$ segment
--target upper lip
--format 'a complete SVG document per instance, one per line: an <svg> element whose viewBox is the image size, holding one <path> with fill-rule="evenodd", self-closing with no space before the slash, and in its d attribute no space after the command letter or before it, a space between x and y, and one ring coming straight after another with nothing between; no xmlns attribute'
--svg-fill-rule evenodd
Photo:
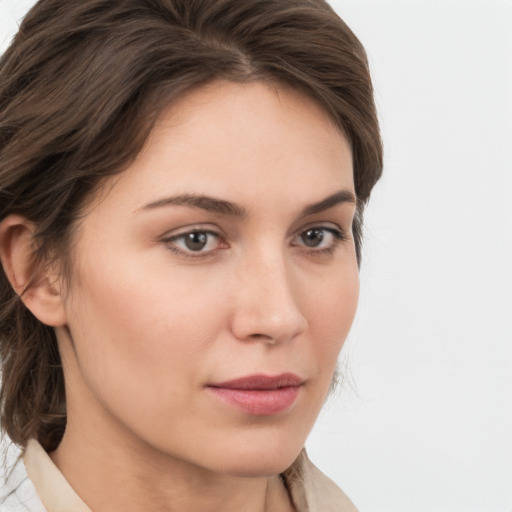
<svg viewBox="0 0 512 512"><path fill-rule="evenodd" d="M261 374L252 375L214 384L209 384L210 387L232 389L255 390L273 390L285 387L301 386L304 382L304 380L298 376L292 373L283 373L283 374L272 376Z"/></svg>

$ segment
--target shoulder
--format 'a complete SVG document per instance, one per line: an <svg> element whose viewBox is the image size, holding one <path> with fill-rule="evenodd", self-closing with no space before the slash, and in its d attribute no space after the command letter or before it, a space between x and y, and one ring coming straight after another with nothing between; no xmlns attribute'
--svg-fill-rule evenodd
<svg viewBox="0 0 512 512"><path fill-rule="evenodd" d="M309 459L304 449L296 461L283 475L295 505L299 512L357 512L357 509L344 492L330 479L317 468Z"/></svg>
<svg viewBox="0 0 512 512"><path fill-rule="evenodd" d="M26 472L24 464L19 455L14 456L8 456L5 463L2 467L2 471L0 477L0 508L1 512L47 512L38 496L36 491Z"/></svg>

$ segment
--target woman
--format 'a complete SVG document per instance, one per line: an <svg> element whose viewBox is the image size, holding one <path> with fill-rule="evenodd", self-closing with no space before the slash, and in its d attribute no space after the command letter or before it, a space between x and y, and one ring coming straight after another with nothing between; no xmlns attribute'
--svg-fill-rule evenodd
<svg viewBox="0 0 512 512"><path fill-rule="evenodd" d="M356 310L363 208L382 169L382 150L365 52L356 38L325 2L318 0L41 0L27 15L0 64L0 208L2 404L2 428L24 451L24 460L8 478L1 510L17 510L21 502L32 511L300 511L356 510L347 497L307 459L303 447L333 380L336 362Z"/></svg>

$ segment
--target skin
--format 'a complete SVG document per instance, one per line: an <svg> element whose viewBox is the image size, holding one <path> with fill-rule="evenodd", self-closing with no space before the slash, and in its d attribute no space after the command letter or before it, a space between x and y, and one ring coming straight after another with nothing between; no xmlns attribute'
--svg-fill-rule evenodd
<svg viewBox="0 0 512 512"><path fill-rule="evenodd" d="M345 138L317 104L299 92L262 83L242 84L218 82L185 95L163 114L143 151L128 169L108 181L88 206L72 249L73 272L68 284L52 278L52 317L44 317L44 307L28 295L36 315L55 327L64 366L68 407L68 426L61 445L51 456L75 490L94 511L145 511L151 495L151 511L234 511L293 510L278 474L292 464L302 448L328 392L338 356L355 315L358 293L358 271L351 228L355 208L353 174L351 151ZM291 371L303 380L296 401L282 413L266 416L252 415L218 399L207 385L255 374L275 375ZM185 195L211 197L236 204L237 215L212 211L190 204L168 204L167 198ZM193 231L206 233L207 244L199 251L189 250L182 235ZM315 212L304 210L342 190L344 200ZM307 246L305 233L314 227L324 236L317 246Z"/></svg>

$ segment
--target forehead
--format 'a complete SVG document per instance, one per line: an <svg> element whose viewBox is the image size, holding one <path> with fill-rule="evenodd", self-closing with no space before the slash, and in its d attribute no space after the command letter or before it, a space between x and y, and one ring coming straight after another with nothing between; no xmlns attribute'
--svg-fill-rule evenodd
<svg viewBox="0 0 512 512"><path fill-rule="evenodd" d="M316 102L304 94L290 88L263 83L240 84L229 82L216 82L187 93L163 111L144 147L135 160L126 170L114 179L116 193L134 197L133 209L141 208L143 202L156 201L163 193L182 194L192 193L221 197L230 201L256 203L258 199L266 198L270 201L283 201L284 197L291 195L298 201L303 194L305 203L330 195L334 190L354 188L351 150L346 139L327 114Z"/></svg>

